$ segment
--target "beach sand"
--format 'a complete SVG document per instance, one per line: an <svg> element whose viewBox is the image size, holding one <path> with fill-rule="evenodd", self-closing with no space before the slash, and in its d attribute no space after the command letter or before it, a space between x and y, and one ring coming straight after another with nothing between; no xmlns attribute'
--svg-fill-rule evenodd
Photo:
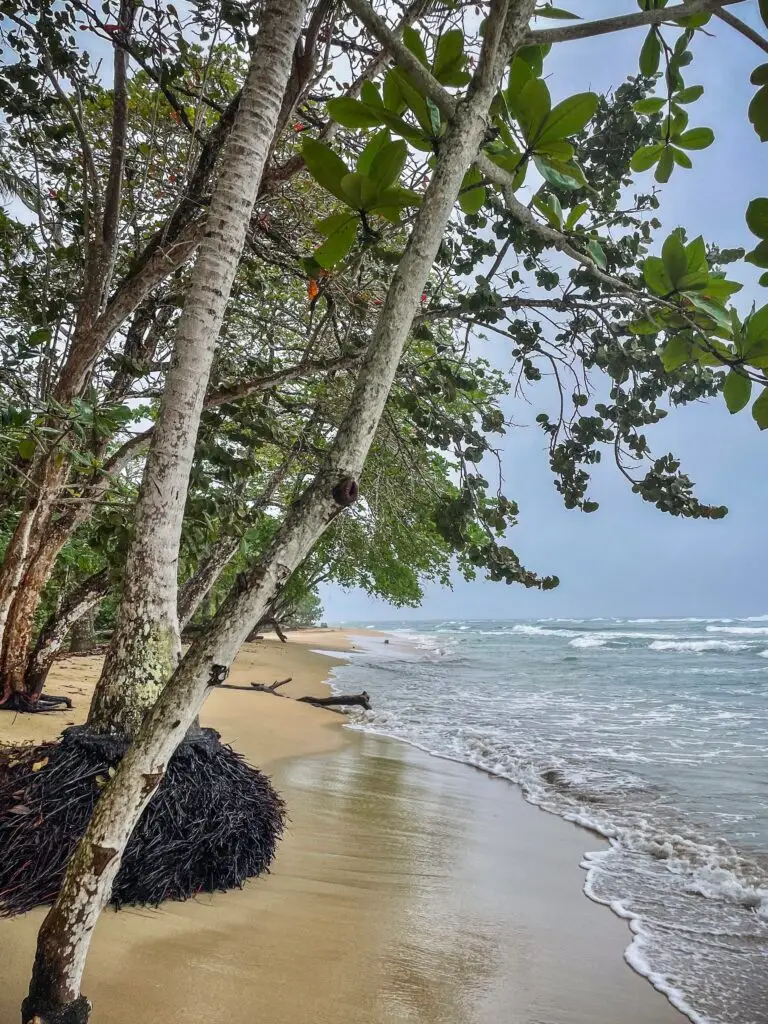
<svg viewBox="0 0 768 1024"><path fill-rule="evenodd" d="M527 804L515 787L458 764L432 758L402 744L341 729L340 715L254 691L221 688L211 695L201 717L253 763L268 770L288 804L290 821L273 873L235 892L150 910L107 911L100 917L82 989L94 1002L93 1024L306 1024L617 1024L680 1024L686 1020L622 961L630 937L626 924L582 895L581 854L600 847L599 839ZM245 646L228 680L234 686L294 677L282 691L294 696L327 693L322 681L337 661L312 649L343 650L354 644L354 634L309 630L284 645L268 640ZM96 658L72 658L56 663L49 691L70 694L76 702L75 712L43 716L0 716L1 742L49 739L69 723L82 720L100 665ZM33 956L35 936L44 911L0 923L3 969L0 991L0 1024L17 1024Z"/></svg>

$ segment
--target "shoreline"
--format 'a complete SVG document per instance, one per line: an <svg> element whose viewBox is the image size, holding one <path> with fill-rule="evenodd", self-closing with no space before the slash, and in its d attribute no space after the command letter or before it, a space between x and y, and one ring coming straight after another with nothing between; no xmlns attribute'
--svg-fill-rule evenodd
<svg viewBox="0 0 768 1024"><path fill-rule="evenodd" d="M93 1000L95 1024L127 1024L135 1019L136 999L141 999L146 1018L177 1024L251 1024L255 1011L271 1024L421 1021L427 1024L491 1024L514 1010L521 1020L545 1020L550 1024L609 1024L620 1018L636 1024L673 1024L687 1021L646 980L628 967L622 955L631 938L627 924L583 895L580 865L584 851L583 831L527 802L519 788L462 764L431 757L401 742L346 729L339 714L257 692L223 688L211 694L201 717L253 763L267 770L288 802L290 821L272 874L248 884L244 890L146 910L107 911L98 926L83 988ZM288 645L266 640L244 647L227 682L237 685L294 677L282 691L292 696L327 694L330 674L359 636L387 635L365 631L310 631L291 635ZM51 692L65 692L81 703L75 713L0 719L0 742L51 738L80 715L98 671L98 659L59 660L51 680ZM0 939L7 950L5 983L0 994L0 1020L16 1020L27 983L41 910L0 924Z"/></svg>

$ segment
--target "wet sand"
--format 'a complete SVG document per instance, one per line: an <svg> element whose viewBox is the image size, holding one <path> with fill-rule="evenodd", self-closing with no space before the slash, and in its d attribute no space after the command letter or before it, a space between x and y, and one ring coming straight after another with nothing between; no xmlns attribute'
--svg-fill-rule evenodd
<svg viewBox="0 0 768 1024"><path fill-rule="evenodd" d="M98 925L82 990L94 1001L93 1024L128 1024L154 1020L169 1024L389 1024L400 1022L427 1024L681 1024L686 1020L623 962L622 953L630 938L626 924L582 896L581 854L600 845L596 838L529 805L512 786L458 764L432 758L401 744L340 729L340 715L261 693L222 688L210 697L202 716L253 763L267 768L289 804L290 824L273 873L236 892L148 910L106 911ZM335 661L310 648L341 649L355 637L315 632L284 645L267 640L244 649L228 681L237 686L294 676L284 690L295 695L324 692L322 681ZM43 910L12 921L0 921L4 968L0 988L0 1024L17 1024ZM58 662L51 692L80 688L78 715L0 718L0 740L54 735L68 721L80 720L99 665L95 658Z"/></svg>

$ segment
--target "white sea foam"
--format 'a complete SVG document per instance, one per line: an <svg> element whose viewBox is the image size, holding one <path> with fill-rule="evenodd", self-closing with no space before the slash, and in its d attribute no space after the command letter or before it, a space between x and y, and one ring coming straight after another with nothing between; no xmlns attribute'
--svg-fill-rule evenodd
<svg viewBox="0 0 768 1024"><path fill-rule="evenodd" d="M706 631L712 633L720 633L740 635L757 638L768 635L768 627L742 626L710 626L706 626Z"/></svg>
<svg viewBox="0 0 768 1024"><path fill-rule="evenodd" d="M595 634L586 634L570 640L569 645L576 648L596 648L605 646L608 642L607 639Z"/></svg>
<svg viewBox="0 0 768 1024"><path fill-rule="evenodd" d="M749 644L743 643L737 641L717 640L675 641L656 640L648 645L651 650L663 652L672 652L702 654L708 651L734 652L749 649Z"/></svg>

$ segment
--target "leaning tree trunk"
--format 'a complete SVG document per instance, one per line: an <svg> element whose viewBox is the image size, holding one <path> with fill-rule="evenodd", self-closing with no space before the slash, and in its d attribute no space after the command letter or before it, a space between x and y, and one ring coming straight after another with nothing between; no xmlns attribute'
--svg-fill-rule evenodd
<svg viewBox="0 0 768 1024"><path fill-rule="evenodd" d="M49 671L67 636L80 620L95 608L109 591L111 580L109 569L104 569L85 580L70 592L65 598L57 612L50 617L41 630L27 663L24 682L24 692L29 699L36 700L40 697Z"/></svg>
<svg viewBox="0 0 768 1024"><path fill-rule="evenodd" d="M202 406L219 333L282 101L305 8L304 0L295 0L284 8L274 0L266 5L258 43L208 214L207 227L190 280L184 310L177 331L174 355L147 459L134 522L134 535L126 565L125 584L114 634L94 698L89 723L93 729L133 735L178 663L181 649L177 606L179 545L188 483Z"/></svg>
<svg viewBox="0 0 768 1024"><path fill-rule="evenodd" d="M92 649L96 642L95 627L97 612L96 604L85 610L78 620L74 622L71 632L69 649L70 653L81 653Z"/></svg>
<svg viewBox="0 0 768 1024"><path fill-rule="evenodd" d="M225 536L218 538L208 553L202 560L194 573L179 589L177 604L179 626L182 632L192 619L204 598L209 594L224 569L234 557L240 546L242 538L238 536Z"/></svg>
<svg viewBox="0 0 768 1024"><path fill-rule="evenodd" d="M197 714L210 688L223 681L235 654L276 593L306 557L331 520L357 497L357 482L381 417L406 339L465 174L476 155L486 130L488 109L507 59L524 36L536 0L519 0L508 15L503 2L493 13L505 23L501 38L493 16L488 19L481 63L468 99L460 104L439 149L436 166L407 246L392 281L373 337L363 359L356 387L326 463L291 510L259 560L241 579L200 639L192 646L142 723L132 745L98 803L88 829L70 863L59 897L41 928L29 996L22 1011L25 1023L41 1013L41 1024L53 1021L52 1008L81 1008L81 1020L87 1019L88 1003L80 994L81 974L96 921L107 901L128 840L141 814L159 784L170 759ZM285 25L289 13L284 7L279 16ZM274 3L266 11L275 15Z"/></svg>

